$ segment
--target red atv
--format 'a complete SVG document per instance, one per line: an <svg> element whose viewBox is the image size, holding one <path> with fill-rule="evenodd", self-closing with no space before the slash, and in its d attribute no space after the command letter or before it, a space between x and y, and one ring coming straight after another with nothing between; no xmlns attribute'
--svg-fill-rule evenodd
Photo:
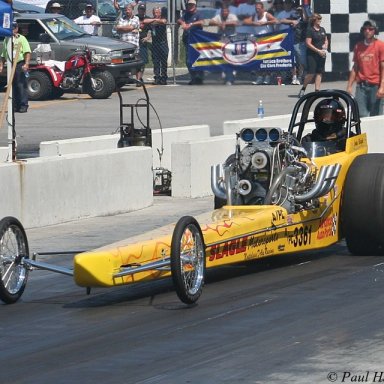
<svg viewBox="0 0 384 384"><path fill-rule="evenodd" d="M79 92L88 93L92 98L99 99L105 99L109 97L115 89L115 81L111 73L106 69L104 64L94 63L92 61L94 53L86 47L84 49L76 50L69 58L66 62L56 62L50 60L30 67L28 82L28 95L30 100L42 100L61 97L66 92Z"/></svg>

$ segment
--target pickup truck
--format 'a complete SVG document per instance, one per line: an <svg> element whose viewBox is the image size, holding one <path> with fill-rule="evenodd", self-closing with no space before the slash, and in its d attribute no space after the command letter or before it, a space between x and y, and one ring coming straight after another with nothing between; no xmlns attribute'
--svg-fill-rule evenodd
<svg viewBox="0 0 384 384"><path fill-rule="evenodd" d="M63 15L53 14L42 14L21 14L15 17L18 23L20 33L26 37L30 44L32 52L41 42L40 39L41 34L48 34L50 38L49 43L53 53L53 59L59 61L65 61L73 52L86 46L100 57L104 58L106 67L113 77L116 86L120 87L129 82L132 75L136 74L137 69L142 65L138 50L133 44L106 37L89 35L72 21ZM1 74L0 83L6 84L6 73L4 70ZM31 65L36 64L36 57L33 53L31 60ZM27 92L34 92L29 87Z"/></svg>

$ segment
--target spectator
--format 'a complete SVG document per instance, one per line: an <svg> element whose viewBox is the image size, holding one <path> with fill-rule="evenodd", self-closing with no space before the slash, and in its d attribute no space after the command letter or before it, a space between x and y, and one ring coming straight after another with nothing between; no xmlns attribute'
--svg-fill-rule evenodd
<svg viewBox="0 0 384 384"><path fill-rule="evenodd" d="M117 23L115 27L116 32L120 35L120 39L124 41L128 42L134 45L139 49L139 37L140 21L138 17L133 15L133 11L134 7L133 3L128 3L125 8L125 15L119 18ZM141 85L137 82L136 86L138 87Z"/></svg>
<svg viewBox="0 0 384 384"><path fill-rule="evenodd" d="M117 17L119 18L125 15L125 9L128 4L132 4L134 8L134 6L138 3L138 0L113 0L113 4L115 9L118 11L118 15Z"/></svg>
<svg viewBox="0 0 384 384"><path fill-rule="evenodd" d="M91 35L98 35L100 24L101 26L101 21L99 17L95 15L94 14L94 9L92 4L86 4L85 8L84 10L85 14L75 19L74 22L79 25L81 25L85 32Z"/></svg>
<svg viewBox="0 0 384 384"><path fill-rule="evenodd" d="M283 4L283 9L279 11L274 14L275 18L278 19L278 23L276 24L275 29L276 31L280 31L288 29L291 27L295 27L298 23L297 18L297 13L293 6L294 5L293 0L285 0L284 4L283 2L277 3L279 4Z"/></svg>
<svg viewBox="0 0 384 384"><path fill-rule="evenodd" d="M244 24L254 26L255 35L259 35L273 32L273 26L277 23L277 19L271 14L265 11L263 3L260 1L255 2L255 8L256 12L255 15L244 20ZM252 84L259 85L263 84L268 85L271 81L271 77L270 73L265 73L263 78L263 74L261 71L260 74L257 78Z"/></svg>
<svg viewBox="0 0 384 384"><path fill-rule="evenodd" d="M307 65L307 58L306 60L307 53L306 51L307 49L305 41L306 39L306 31L308 27L308 20L307 16L302 7L297 7L296 9L298 17L298 23L295 27L294 44L294 52L297 80L298 82L294 84L299 86L300 82L299 78L303 82Z"/></svg>
<svg viewBox="0 0 384 384"><path fill-rule="evenodd" d="M167 69L168 55L169 51L167 37L167 31L166 27L167 21L165 17L163 17L161 8L156 6L153 10L153 19L151 20L152 32L152 55L154 70L154 84L163 85L167 85Z"/></svg>
<svg viewBox="0 0 384 384"><path fill-rule="evenodd" d="M137 80L142 81L145 66L148 62L148 49L149 41L151 37L150 32L151 28L150 23L150 17L146 13L146 5L143 3L138 3L138 12L137 16L140 22L139 35L139 50L141 59L143 63L141 68L136 74Z"/></svg>
<svg viewBox="0 0 384 384"><path fill-rule="evenodd" d="M182 17L178 20L178 24L183 28L183 34L182 39L185 47L186 57L186 62L191 79L188 85L199 85L203 84L204 72L202 71L197 71L192 69L189 60L189 54L188 50L189 46L189 40L190 32L198 29L202 29L203 25L203 17L197 11L196 0L188 0L187 6L187 10L184 12Z"/></svg>
<svg viewBox="0 0 384 384"><path fill-rule="evenodd" d="M60 3L53 1L49 1L46 6L45 13L48 13L59 14L62 12L63 8Z"/></svg>
<svg viewBox="0 0 384 384"><path fill-rule="evenodd" d="M13 107L15 112L26 113L28 109L28 103L27 84L26 73L28 72L31 55L31 51L30 46L26 38L22 35L18 33L18 27L17 22L13 22L13 59L17 61L16 68L12 85L13 95ZM3 71L5 59L7 56L7 47L9 38L5 38L1 54L0 67L0 72ZM15 57L18 47L20 47L19 56Z"/></svg>
<svg viewBox="0 0 384 384"><path fill-rule="evenodd" d="M237 10L236 14L239 21L239 25L237 26L236 31L239 34L252 34L252 36L255 32L253 25L245 24L243 21L250 18L254 16L256 12L255 7L255 0L248 0L246 1L248 2L239 4Z"/></svg>
<svg viewBox="0 0 384 384"><path fill-rule="evenodd" d="M238 7L233 4L233 0L223 0L222 2L220 1L218 2L218 6L214 7L217 8L218 8L216 14L217 15L218 15L222 12L221 11L222 6L227 6L229 9L229 13L232 14L237 15Z"/></svg>
<svg viewBox="0 0 384 384"><path fill-rule="evenodd" d="M276 17L277 17L278 14L284 10L283 4L284 6L284 0L274 0L272 6L269 11L270 13Z"/></svg>
<svg viewBox="0 0 384 384"><path fill-rule="evenodd" d="M321 85L322 75L324 71L328 45L328 40L325 29L320 26L322 18L321 14L314 13L310 20L310 26L307 31L306 43L307 49L307 73L304 79L303 85L299 93L298 97L302 97L305 93L307 85L312 82L312 81L315 76L315 91L319 91Z"/></svg>
<svg viewBox="0 0 384 384"><path fill-rule="evenodd" d="M292 7L294 6L293 0L285 0L284 3L280 0L275 3L276 5L276 10L274 14L278 21L278 24L276 24L275 29L277 31L282 31L287 30L291 27L295 27L298 23L296 10ZM297 78L297 72L295 64L292 68L292 84L297 85L301 85ZM289 73L285 70L285 77L289 79L288 82L290 81L289 77Z"/></svg>
<svg viewBox="0 0 384 384"><path fill-rule="evenodd" d="M134 6L131 3L126 6L125 11L126 15L119 19L116 28L117 31L120 35L120 39L124 41L128 41L137 47L139 47L139 33L140 23L138 17L133 15L133 10Z"/></svg>
<svg viewBox="0 0 384 384"><path fill-rule="evenodd" d="M360 30L363 37L363 41L357 43L354 48L353 63L354 63L350 73L347 88L347 92L352 93L353 82L357 81L355 95L361 117L383 115L384 97L384 43L375 37L380 33L374 20L366 20Z"/></svg>
<svg viewBox="0 0 384 384"><path fill-rule="evenodd" d="M221 35L222 38L231 35L235 34L238 20L236 15L230 13L228 5L223 5L220 14L216 16L209 21L209 25L217 26L217 33ZM225 85L232 85L235 79L234 69L230 68L225 70L224 73Z"/></svg>

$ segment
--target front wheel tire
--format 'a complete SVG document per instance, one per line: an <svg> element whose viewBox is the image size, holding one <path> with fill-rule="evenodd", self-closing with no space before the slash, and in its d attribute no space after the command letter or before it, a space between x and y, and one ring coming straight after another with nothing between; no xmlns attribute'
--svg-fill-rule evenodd
<svg viewBox="0 0 384 384"><path fill-rule="evenodd" d="M0 220L0 299L7 304L15 303L21 296L26 286L28 275L28 270L26 266L22 264L23 258L29 258L29 251L27 238L23 227L19 221L12 217L7 217Z"/></svg>
<svg viewBox="0 0 384 384"><path fill-rule="evenodd" d="M188 216L184 216L177 222L172 236L171 249L171 266L172 278L176 292L180 300L186 304L194 304L199 298L203 289L205 274L205 247L202 232L198 223L193 217Z"/></svg>
<svg viewBox="0 0 384 384"><path fill-rule="evenodd" d="M85 80L85 92L89 94L92 98L97 99L104 99L109 98L114 91L116 86L115 85L115 81L113 75L108 71L99 71L92 74L92 80L89 75Z"/></svg>

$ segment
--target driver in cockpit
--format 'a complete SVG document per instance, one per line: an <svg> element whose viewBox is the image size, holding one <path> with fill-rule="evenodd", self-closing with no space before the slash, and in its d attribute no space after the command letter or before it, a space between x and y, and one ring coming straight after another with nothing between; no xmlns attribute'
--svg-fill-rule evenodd
<svg viewBox="0 0 384 384"><path fill-rule="evenodd" d="M344 106L335 98L321 100L317 105L314 111L314 119L316 127L312 132L313 133L307 135L302 138L302 142L317 142L334 141L342 143L343 147L345 146L345 140L347 136L345 125L346 119ZM344 148L340 148L342 151Z"/></svg>

